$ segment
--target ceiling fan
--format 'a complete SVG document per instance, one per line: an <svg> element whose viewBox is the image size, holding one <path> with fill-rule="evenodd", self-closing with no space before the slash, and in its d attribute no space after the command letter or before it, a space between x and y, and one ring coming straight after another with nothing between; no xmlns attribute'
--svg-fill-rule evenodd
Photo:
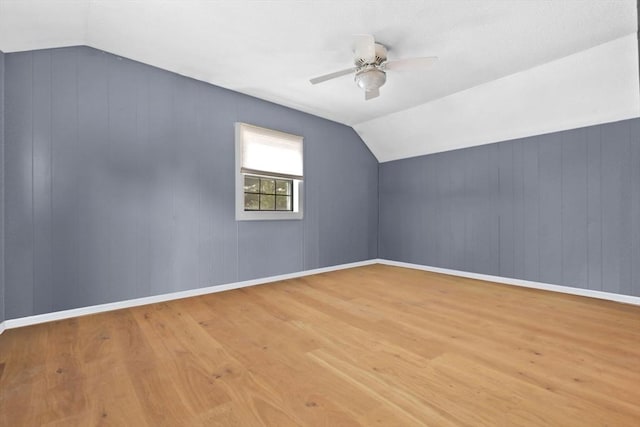
<svg viewBox="0 0 640 427"><path fill-rule="evenodd" d="M378 89L386 83L386 71L419 71L428 69L439 58L434 56L403 59L391 61L387 61L387 49L384 45L377 43L372 35L366 34L354 36L354 62L355 66L345 69L310 79L311 84L316 84L339 77L353 73L355 73L354 79L357 85L365 91L365 101L378 97L380 93Z"/></svg>

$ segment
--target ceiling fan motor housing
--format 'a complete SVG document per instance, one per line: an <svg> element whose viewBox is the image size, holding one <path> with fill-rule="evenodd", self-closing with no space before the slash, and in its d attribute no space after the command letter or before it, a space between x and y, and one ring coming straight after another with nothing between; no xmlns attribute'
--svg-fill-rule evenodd
<svg viewBox="0 0 640 427"><path fill-rule="evenodd" d="M375 57L371 60L366 58L356 57L354 60L354 64L358 67L363 67L367 65L372 65L379 66L387 60L387 50L385 46L379 43L375 43L374 48L375 46Z"/></svg>

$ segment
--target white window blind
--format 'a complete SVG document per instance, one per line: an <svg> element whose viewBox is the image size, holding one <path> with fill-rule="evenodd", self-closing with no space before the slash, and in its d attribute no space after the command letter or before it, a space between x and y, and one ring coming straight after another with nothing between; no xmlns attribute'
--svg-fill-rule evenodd
<svg viewBox="0 0 640 427"><path fill-rule="evenodd" d="M303 176L303 137L241 123L237 123L241 144L241 172L255 174L302 180Z"/></svg>

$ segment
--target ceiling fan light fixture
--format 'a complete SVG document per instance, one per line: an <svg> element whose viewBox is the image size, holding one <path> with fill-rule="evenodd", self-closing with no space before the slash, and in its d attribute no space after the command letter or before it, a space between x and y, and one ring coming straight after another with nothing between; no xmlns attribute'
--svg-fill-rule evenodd
<svg viewBox="0 0 640 427"><path fill-rule="evenodd" d="M371 68L358 72L355 76L355 81L359 87L363 89L368 92L379 88L385 84L386 80L386 73L378 68Z"/></svg>

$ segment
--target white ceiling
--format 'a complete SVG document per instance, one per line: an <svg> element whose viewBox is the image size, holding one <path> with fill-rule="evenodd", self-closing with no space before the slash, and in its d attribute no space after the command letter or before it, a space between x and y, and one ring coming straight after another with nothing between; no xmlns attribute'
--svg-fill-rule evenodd
<svg viewBox="0 0 640 427"><path fill-rule="evenodd" d="M353 126L380 161L385 161L631 117L640 116L640 95L638 81L636 0L566 0L544 1L469 0L391 1L353 0L171 0L0 0L0 50L6 52L75 45L86 45ZM350 75L312 87L308 78L351 66L351 35L369 32L389 47L389 58L438 55L441 60L427 73L390 73L379 98L366 102Z"/></svg>

